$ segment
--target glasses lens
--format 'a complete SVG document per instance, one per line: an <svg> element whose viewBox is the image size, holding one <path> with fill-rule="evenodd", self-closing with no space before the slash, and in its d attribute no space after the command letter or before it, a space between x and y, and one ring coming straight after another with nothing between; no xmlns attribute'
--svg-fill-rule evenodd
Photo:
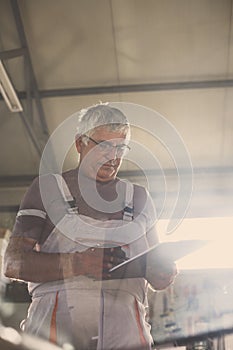
<svg viewBox="0 0 233 350"><path fill-rule="evenodd" d="M127 154L129 152L130 148L126 145L120 145L122 146L118 146L117 149L117 153L119 156L123 156Z"/></svg>
<svg viewBox="0 0 233 350"><path fill-rule="evenodd" d="M107 142L102 142L98 144L100 151L103 152L107 153L111 151L113 146Z"/></svg>
<svg viewBox="0 0 233 350"><path fill-rule="evenodd" d="M125 145L122 145L114 146L110 143L106 141L101 142L97 144L97 142L94 140L93 140L90 138L92 141L96 143L100 151L104 153L109 153L113 151L111 150L115 150L116 154L121 157L122 156L126 154L130 150L129 146Z"/></svg>

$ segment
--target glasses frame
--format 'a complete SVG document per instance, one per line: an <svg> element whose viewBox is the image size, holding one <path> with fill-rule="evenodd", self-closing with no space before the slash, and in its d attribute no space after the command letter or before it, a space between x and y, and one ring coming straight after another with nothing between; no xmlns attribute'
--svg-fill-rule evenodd
<svg viewBox="0 0 233 350"><path fill-rule="evenodd" d="M122 157L125 153L126 153L132 149L128 146L129 145L123 144L115 146L111 145L111 143L106 140L104 141L99 142L95 140L89 136L85 134L83 136L87 138L95 144L99 146L104 143L109 145L110 148L111 146L111 150L114 149L116 150L116 154L119 155L120 153ZM104 146L102 149L102 151L107 153L111 151L105 150L104 151ZM123 147L126 149L122 150L122 148Z"/></svg>

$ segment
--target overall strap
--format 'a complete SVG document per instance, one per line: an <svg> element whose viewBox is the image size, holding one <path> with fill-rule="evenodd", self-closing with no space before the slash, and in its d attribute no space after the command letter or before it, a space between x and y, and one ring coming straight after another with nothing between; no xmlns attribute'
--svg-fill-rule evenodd
<svg viewBox="0 0 233 350"><path fill-rule="evenodd" d="M69 189L67 184L62 175L58 174L53 174L56 180L60 191L65 202L66 204L67 202L67 209L69 213L78 213L78 208L77 208L75 199L72 195Z"/></svg>
<svg viewBox="0 0 233 350"><path fill-rule="evenodd" d="M126 185L125 200L125 204L123 216L123 220L130 221L134 220L133 219L134 210L133 203L134 185L130 182L126 180L124 180L124 181Z"/></svg>

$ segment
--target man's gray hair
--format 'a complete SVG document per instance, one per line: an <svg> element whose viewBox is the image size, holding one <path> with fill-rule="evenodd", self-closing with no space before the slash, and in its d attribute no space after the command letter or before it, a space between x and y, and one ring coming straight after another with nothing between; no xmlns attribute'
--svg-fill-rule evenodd
<svg viewBox="0 0 233 350"><path fill-rule="evenodd" d="M112 131L117 131L122 132L129 136L130 132L130 126L128 121L126 117L118 108L112 107L107 103L101 103L90 107L86 109L82 109L79 114L79 121L77 129L77 133L76 138L83 135L91 136L95 132L95 128L103 126Z"/></svg>

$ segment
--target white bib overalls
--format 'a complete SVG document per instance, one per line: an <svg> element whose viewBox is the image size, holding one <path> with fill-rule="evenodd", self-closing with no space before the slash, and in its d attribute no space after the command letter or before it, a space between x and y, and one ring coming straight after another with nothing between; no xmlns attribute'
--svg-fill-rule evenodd
<svg viewBox="0 0 233 350"><path fill-rule="evenodd" d="M108 350L113 349L150 349L152 341L150 333L150 326L146 321L145 317L147 302L147 281L142 278L133 278L129 279L97 281L85 276L78 276L69 279L44 283L29 283L29 291L32 296L32 302L29 308L28 315L23 326L25 331L44 338L61 345L65 343L72 343L77 350L86 349ZM77 208L70 208L66 214L53 230L47 239L40 247L40 252L54 253L81 252L91 247L100 247L121 246L127 257L132 257L148 248L145 217L139 215L134 221L133 216L133 185L126 181L125 209L123 220L98 220L79 214ZM54 175L56 179L65 202L71 203L73 199L63 178L59 175Z"/></svg>

